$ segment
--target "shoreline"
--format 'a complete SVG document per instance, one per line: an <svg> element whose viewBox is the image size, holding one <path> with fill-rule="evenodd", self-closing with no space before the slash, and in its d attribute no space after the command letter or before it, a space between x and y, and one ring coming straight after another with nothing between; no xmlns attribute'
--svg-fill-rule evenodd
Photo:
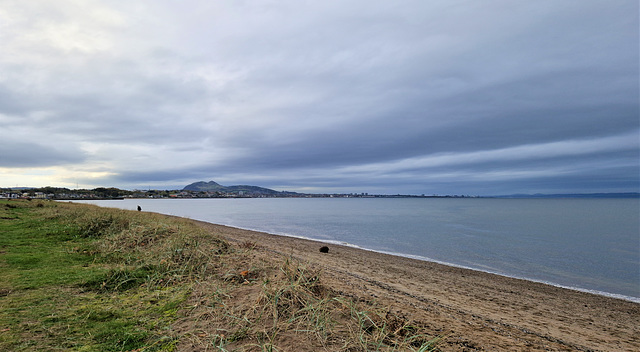
<svg viewBox="0 0 640 352"><path fill-rule="evenodd" d="M627 261L622 266L612 258L612 268L625 268L622 276L618 276L609 269L609 264L602 260L592 263L588 254L598 255L600 248L592 248L579 255L570 251L570 257L559 260L559 266L551 265L544 258L547 252L540 252L534 256L527 255L528 251L520 250L527 259L525 263L503 259L502 254L507 256L504 258L519 259L509 254L508 250L498 251L486 248L487 252L479 252L478 258L462 257L454 250L457 244L444 241L445 249L453 255L445 255L431 245L431 249L417 250L404 246L394 246L392 240L388 243L379 243L347 236L340 236L330 231L326 234L311 230L293 228L285 221L283 226L263 226L263 221L236 221L241 219L212 216L202 212L184 212L172 210L170 206L158 206L150 202L148 206L142 205L146 210L155 208L162 213L249 230L294 238L308 239L328 243L350 246L361 249L447 265L542 283L568 289L627 300L640 304L640 295L633 272L637 271L637 267ZM135 210L135 201L119 204L102 202L104 206ZM574 263L593 264L601 263L597 268L606 268L591 273L586 265L574 267ZM555 253L561 258L566 256L562 253ZM224 208L219 210L226 215ZM521 242L518 248L524 248ZM357 233L358 229L351 229ZM512 263L519 263L516 267ZM220 206L211 206L215 209ZM436 234L435 239L440 241ZM542 248L535 247L538 251ZM269 220L265 219L268 225Z"/></svg>
<svg viewBox="0 0 640 352"><path fill-rule="evenodd" d="M484 270L462 265L436 260L430 258L407 254L398 253L374 250L356 246L354 244L353 248L399 257L434 263L457 268L495 275L507 278L520 280L547 285L563 289L575 291L604 297L617 299L640 304L640 297L629 296L625 295L590 289L586 289L578 287L568 286L547 281L534 279L526 277L521 277L499 272ZM323 241L312 239L308 239L314 241L321 242ZM334 245L343 245L338 243ZM281 235L285 237L289 236ZM348 243L346 246L350 246Z"/></svg>
<svg viewBox="0 0 640 352"><path fill-rule="evenodd" d="M416 255L400 253L371 249L347 242L334 240L326 240L288 234L282 233L272 233L257 229L240 227L231 225L214 223L204 220L199 220L186 217L182 217L190 220L247 231L249 231L287 238L311 241L321 244L327 244L347 247L369 252L383 254L391 256L438 264L446 266L485 273L512 279L522 280L551 286L555 287L604 297L618 299L634 303L640 304L640 297L631 296L592 289L588 289L560 284L549 281L517 276L495 271L484 270L468 266L438 260L431 258ZM169 216L174 215L162 214Z"/></svg>
<svg viewBox="0 0 640 352"><path fill-rule="evenodd" d="M234 243L253 243L261 254L270 260L292 258L322 269L324 284L340 293L360 299L376 301L385 305L391 310L416 321L427 322L449 342L441 347L442 351L459 350L461 344L471 347L467 350L505 350L616 351L640 350L640 304L624 299L559 287L543 283L427 261L368 250L341 244L333 244L322 241L249 230L190 219L209 231ZM320 253L319 248L326 244L330 249L329 253Z"/></svg>

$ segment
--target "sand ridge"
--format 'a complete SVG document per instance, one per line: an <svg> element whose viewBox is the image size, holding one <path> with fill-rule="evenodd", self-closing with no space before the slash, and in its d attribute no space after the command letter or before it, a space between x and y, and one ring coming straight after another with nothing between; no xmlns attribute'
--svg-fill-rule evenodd
<svg viewBox="0 0 640 352"><path fill-rule="evenodd" d="M202 222L197 222L206 229L233 242L252 241L265 258L280 256L293 257L318 267L324 272L323 283L338 292L358 299L375 301L388 306L396 313L427 324L433 329L433 334L445 337L439 348L444 351L640 351L640 304L623 300L561 288L544 284L434 263L308 240L274 235ZM318 250L323 246L329 246L329 253L323 253Z"/></svg>

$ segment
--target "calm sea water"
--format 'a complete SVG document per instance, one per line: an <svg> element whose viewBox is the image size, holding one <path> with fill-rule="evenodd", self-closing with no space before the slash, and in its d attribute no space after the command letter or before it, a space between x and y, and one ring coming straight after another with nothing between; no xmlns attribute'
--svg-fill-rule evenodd
<svg viewBox="0 0 640 352"><path fill-rule="evenodd" d="M307 199L285 198L281 199L179 199L175 200L143 199L112 201L91 201L97 205L134 210L139 204L143 210L181 216L214 223L277 234L315 239L331 243L346 244L372 250L464 267L617 297L640 302L640 199L471 199L317 198Z"/></svg>

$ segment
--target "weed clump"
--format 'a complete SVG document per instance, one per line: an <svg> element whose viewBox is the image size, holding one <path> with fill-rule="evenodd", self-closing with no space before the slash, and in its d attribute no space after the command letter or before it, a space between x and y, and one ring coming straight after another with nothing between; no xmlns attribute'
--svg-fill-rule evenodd
<svg viewBox="0 0 640 352"><path fill-rule="evenodd" d="M112 269L101 275L85 282L80 286L90 290L105 292L106 291L125 291L133 288L142 286L145 283L151 281L152 277L158 272L154 267L138 267L140 268L128 269Z"/></svg>

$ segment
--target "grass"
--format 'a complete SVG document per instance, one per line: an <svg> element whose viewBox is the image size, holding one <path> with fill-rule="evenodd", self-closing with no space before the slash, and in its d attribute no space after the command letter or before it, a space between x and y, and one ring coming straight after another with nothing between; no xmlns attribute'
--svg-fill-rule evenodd
<svg viewBox="0 0 640 352"><path fill-rule="evenodd" d="M58 202L0 200L0 351L172 351L177 350L264 351L313 350L340 351L433 351L437 340L417 324L403 319L374 304L345 297L322 285L322 273L294 260L259 256L257 244L248 242L232 245L186 220L153 214Z"/></svg>
<svg viewBox="0 0 640 352"><path fill-rule="evenodd" d="M188 285L168 285L163 283L183 279L187 272L176 276L171 265L161 265L160 253L141 255L137 249L128 250L118 249L112 240L125 234L134 235L141 229L157 232L156 228L161 225L152 219L136 218L125 212L94 207L49 202L3 201L0 205L0 325L0 350L13 351L35 350L128 351L150 346L149 350L171 350L174 342L163 333L175 319L179 305L186 300L189 293ZM167 239L165 252L180 244L186 245L187 239Z"/></svg>

